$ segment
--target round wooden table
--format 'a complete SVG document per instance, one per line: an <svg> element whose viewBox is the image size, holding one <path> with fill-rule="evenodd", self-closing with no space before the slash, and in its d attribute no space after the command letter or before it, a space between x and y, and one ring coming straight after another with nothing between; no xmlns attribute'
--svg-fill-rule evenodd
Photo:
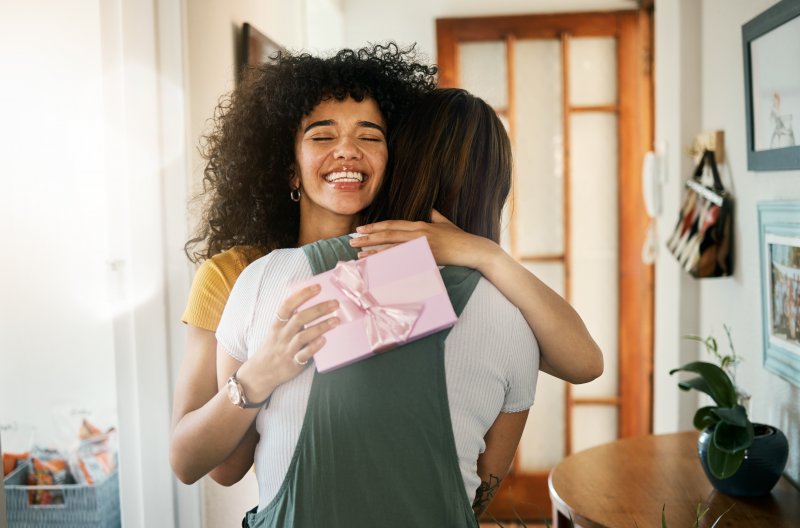
<svg viewBox="0 0 800 528"><path fill-rule="evenodd" d="M568 528L570 515L577 526L588 528L605 527L612 528L661 526L661 512L664 507L668 528L688 528L694 526L698 504L708 510L699 526L708 528L718 516L727 511L715 528L749 527L800 528L800 492L783 476L768 497L744 498L731 497L715 490L706 478L697 456L696 444L699 433L693 432L627 438L574 454L561 461L549 474L549 491L553 506L553 524L555 528Z"/></svg>

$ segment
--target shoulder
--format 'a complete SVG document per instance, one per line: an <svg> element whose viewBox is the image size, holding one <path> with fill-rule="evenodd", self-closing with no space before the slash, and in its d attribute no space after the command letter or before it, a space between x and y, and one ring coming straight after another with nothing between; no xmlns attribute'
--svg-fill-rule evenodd
<svg viewBox="0 0 800 528"><path fill-rule="evenodd" d="M265 289L273 293L276 288L281 288L286 284L310 274L310 268L304 253L300 247L274 250L250 263L240 274L239 278L233 290L258 290Z"/></svg>
<svg viewBox="0 0 800 528"><path fill-rule="evenodd" d="M248 265L264 256L265 252L263 249L253 246L235 246L213 256L201 265L201 270L204 266L225 277L235 279Z"/></svg>
<svg viewBox="0 0 800 528"><path fill-rule="evenodd" d="M523 345L522 348L527 348L536 339L520 310L503 295L490 281L481 276L462 314L463 319L470 322L470 326L480 327L480 333L486 337L490 337L496 343Z"/></svg>
<svg viewBox="0 0 800 528"><path fill-rule="evenodd" d="M185 311L181 320L197 327L214 331L217 327L224 307L235 284L244 270L251 261L261 256L263 252L254 247L246 246L237 246L220 253L204 261L196 271Z"/></svg>

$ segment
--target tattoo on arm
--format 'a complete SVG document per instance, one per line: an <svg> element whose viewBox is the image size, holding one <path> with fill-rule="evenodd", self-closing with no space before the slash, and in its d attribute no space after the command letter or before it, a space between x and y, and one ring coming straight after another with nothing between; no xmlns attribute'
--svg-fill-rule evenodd
<svg viewBox="0 0 800 528"><path fill-rule="evenodd" d="M476 517L479 517L487 508L493 498L499 487L503 479L490 473L488 481L482 481L480 485L477 489L475 499L473 503L472 508L475 513Z"/></svg>

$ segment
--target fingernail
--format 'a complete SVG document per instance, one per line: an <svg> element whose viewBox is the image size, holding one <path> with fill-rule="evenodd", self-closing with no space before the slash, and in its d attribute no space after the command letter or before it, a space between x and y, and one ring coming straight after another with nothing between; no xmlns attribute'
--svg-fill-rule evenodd
<svg viewBox="0 0 800 528"><path fill-rule="evenodd" d="M369 252L362 251L357 253L357 256L359 259L368 256Z"/></svg>
<svg viewBox="0 0 800 528"><path fill-rule="evenodd" d="M336 300L329 301L328 308L336 308L339 306L339 302Z"/></svg>
<svg viewBox="0 0 800 528"><path fill-rule="evenodd" d="M363 233L367 231L367 226L359 226L356 228L356 232L361 233Z"/></svg>
<svg viewBox="0 0 800 528"><path fill-rule="evenodd" d="M330 327L334 327L338 325L340 321L337 317L333 317L329 319L328 320L328 324Z"/></svg>

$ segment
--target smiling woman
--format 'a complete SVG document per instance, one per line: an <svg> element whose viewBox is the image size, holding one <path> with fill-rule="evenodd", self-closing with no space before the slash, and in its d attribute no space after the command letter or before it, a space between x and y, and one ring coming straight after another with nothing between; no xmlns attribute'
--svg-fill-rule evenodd
<svg viewBox="0 0 800 528"><path fill-rule="evenodd" d="M415 62L413 49L403 50L394 44L342 51L329 58L284 53L253 70L217 108L213 130L205 139L204 214L196 236L185 245L193 261L205 261L197 273L183 319L188 325L187 351L177 378L173 408L170 456L173 469L182 482L193 482L208 473L221 484L234 484L252 463L252 449L258 439L253 422L255 411L243 411L230 403L262 402L276 385L298 374L319 343L304 348L304 357L297 358L298 349L318 338L324 328L278 336L270 356L271 378L263 384L264 373L253 376L253 363L236 372L236 364L215 368L217 325L234 282L248 263L273 250L349 233L356 228L359 212L371 202L380 186L387 160L387 138L397 120L423 94L433 89L435 68ZM287 301L278 314L282 322L312 293L308 291ZM218 390L218 374L224 383L231 377L230 391ZM307 317L334 309L329 306L307 311Z"/></svg>
<svg viewBox="0 0 800 528"><path fill-rule="evenodd" d="M295 144L297 171L290 183L293 191L299 193L301 223L299 246L327 237L325 231L334 230L343 234L354 230L353 217L368 206L374 199L382 182L388 158L385 121L374 99L370 97L359 102L351 98L342 100L328 99L323 101L301 120Z"/></svg>

